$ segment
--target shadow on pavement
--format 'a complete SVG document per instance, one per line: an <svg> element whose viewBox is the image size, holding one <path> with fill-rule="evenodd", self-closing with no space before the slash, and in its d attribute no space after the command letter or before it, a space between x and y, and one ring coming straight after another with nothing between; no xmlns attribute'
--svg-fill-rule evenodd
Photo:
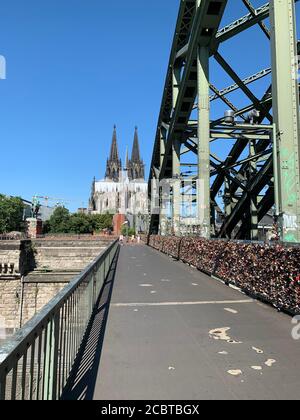
<svg viewBox="0 0 300 420"><path fill-rule="evenodd" d="M99 370L109 311L114 284L116 271L120 250L119 250L113 262L112 266L102 290L94 313L89 324L71 374L61 399L64 400L93 400L95 387Z"/></svg>

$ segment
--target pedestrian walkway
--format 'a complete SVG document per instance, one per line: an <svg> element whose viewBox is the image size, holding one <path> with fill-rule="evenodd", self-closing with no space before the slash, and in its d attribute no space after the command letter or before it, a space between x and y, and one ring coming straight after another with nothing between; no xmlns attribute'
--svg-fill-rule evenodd
<svg viewBox="0 0 300 420"><path fill-rule="evenodd" d="M92 320L65 397L70 399L120 400L229 399L300 399L300 341L293 340L291 317L278 313L274 309L256 301L193 269L145 246L128 247L123 246L105 287L98 310Z"/></svg>

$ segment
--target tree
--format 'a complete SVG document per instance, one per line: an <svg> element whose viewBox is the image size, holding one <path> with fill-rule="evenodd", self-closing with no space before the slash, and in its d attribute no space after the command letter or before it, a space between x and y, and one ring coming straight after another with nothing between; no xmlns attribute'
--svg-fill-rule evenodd
<svg viewBox="0 0 300 420"><path fill-rule="evenodd" d="M88 216L84 214L77 213L70 216L69 227L69 233L78 234L92 234L94 230L92 220Z"/></svg>
<svg viewBox="0 0 300 420"><path fill-rule="evenodd" d="M51 232L51 228L49 220L48 220L44 222L43 223L43 234L49 234Z"/></svg>
<svg viewBox="0 0 300 420"><path fill-rule="evenodd" d="M91 220L91 223L93 227L93 231L96 232L100 232L106 229L111 229L113 225L113 216L109 214L105 214L107 215L94 215L90 216Z"/></svg>
<svg viewBox="0 0 300 420"><path fill-rule="evenodd" d="M54 212L49 221L50 233L55 234L60 234L69 233L70 227L70 212L64 207L57 207Z"/></svg>
<svg viewBox="0 0 300 420"><path fill-rule="evenodd" d="M123 226L121 230L122 235L125 236L135 236L136 234L136 232L134 228L130 228L126 226Z"/></svg>
<svg viewBox="0 0 300 420"><path fill-rule="evenodd" d="M63 207L58 207L48 222L44 225L44 233L57 234L91 234L95 232L100 232L106 229L112 229L112 224L113 216L108 214L106 215L89 215L80 213L76 213L71 215L67 209Z"/></svg>
<svg viewBox="0 0 300 420"><path fill-rule="evenodd" d="M8 233L14 231L23 231L24 229L23 217L24 209L24 204L21 198L10 197L0 194L0 233Z"/></svg>

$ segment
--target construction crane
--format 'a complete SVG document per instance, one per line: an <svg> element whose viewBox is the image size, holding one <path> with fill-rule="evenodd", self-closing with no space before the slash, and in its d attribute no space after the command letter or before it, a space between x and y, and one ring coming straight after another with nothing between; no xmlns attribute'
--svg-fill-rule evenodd
<svg viewBox="0 0 300 420"><path fill-rule="evenodd" d="M33 204L37 204L39 201L40 200L44 200L46 208L47 207L49 206L49 202L54 202L56 203L55 206L58 206L67 204L71 202L73 200L68 200L59 198L55 198L47 196L43 196L35 195L32 200Z"/></svg>

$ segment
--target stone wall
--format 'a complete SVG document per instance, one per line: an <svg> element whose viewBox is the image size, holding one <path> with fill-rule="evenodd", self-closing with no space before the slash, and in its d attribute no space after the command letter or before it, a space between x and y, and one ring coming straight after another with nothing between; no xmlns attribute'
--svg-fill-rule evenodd
<svg viewBox="0 0 300 420"><path fill-rule="evenodd" d="M88 265L111 243L111 239L86 240L64 240L52 238L51 240L13 241L0 241L0 264L12 264L13 272L0 273L0 329L6 329L10 332L20 327L20 319L22 326L35 315L53 298L78 274Z"/></svg>
<svg viewBox="0 0 300 420"><path fill-rule="evenodd" d="M61 291L69 282L63 282L43 283L45 282L37 283L24 283L24 289L22 311L21 324L23 325L33 317Z"/></svg>
<svg viewBox="0 0 300 420"><path fill-rule="evenodd" d="M34 254L36 269L42 271L50 271L54 272L61 271L76 271L80 272L100 254L102 250L106 248L109 242L101 240L96 241L72 240L69 241L65 240L60 241L50 240L34 240L33 243Z"/></svg>
<svg viewBox="0 0 300 420"><path fill-rule="evenodd" d="M31 241L23 240L19 240L15 241L14 240L10 241L0 241L0 278L20 278L24 275L33 270L35 266L33 251Z"/></svg>
<svg viewBox="0 0 300 420"><path fill-rule="evenodd" d="M20 327L20 321L22 326L35 315L70 282L69 281L48 283L44 282L27 282L25 281L23 285L20 279L11 280L0 280L0 317L2 325L0 327L10 331L14 331Z"/></svg>
<svg viewBox="0 0 300 420"><path fill-rule="evenodd" d="M1 323L0 328L5 329L13 330L19 327L21 289L21 279L0 279L0 321Z"/></svg>

